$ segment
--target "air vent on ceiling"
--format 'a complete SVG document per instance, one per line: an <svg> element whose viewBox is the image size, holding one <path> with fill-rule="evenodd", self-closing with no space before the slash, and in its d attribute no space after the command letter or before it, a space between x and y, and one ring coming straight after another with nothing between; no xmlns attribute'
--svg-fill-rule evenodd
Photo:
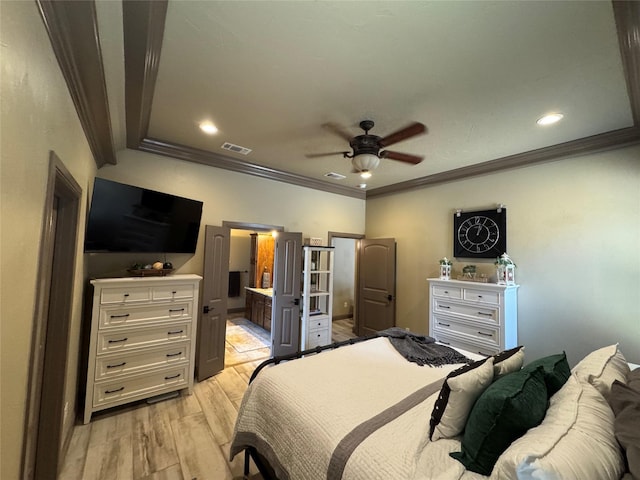
<svg viewBox="0 0 640 480"><path fill-rule="evenodd" d="M346 178L346 176L333 172L329 172L325 174L323 176L334 179L341 180Z"/></svg>
<svg viewBox="0 0 640 480"><path fill-rule="evenodd" d="M231 151L235 153L239 153L243 155L245 155L249 154L252 150L248 148L237 145L227 142L226 142L220 147L223 149Z"/></svg>

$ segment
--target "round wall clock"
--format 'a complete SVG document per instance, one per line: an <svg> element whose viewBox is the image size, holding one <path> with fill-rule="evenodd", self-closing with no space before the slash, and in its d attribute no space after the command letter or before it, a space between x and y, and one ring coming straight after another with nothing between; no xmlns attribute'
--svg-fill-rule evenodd
<svg viewBox="0 0 640 480"><path fill-rule="evenodd" d="M499 209L468 212L458 212L454 213L453 252L453 257L474 258L495 258L506 252L506 208L503 207Z"/></svg>

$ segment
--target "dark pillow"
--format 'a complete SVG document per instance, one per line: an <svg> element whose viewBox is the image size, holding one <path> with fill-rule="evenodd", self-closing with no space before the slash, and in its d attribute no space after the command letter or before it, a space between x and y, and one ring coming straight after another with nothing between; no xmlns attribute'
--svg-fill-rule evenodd
<svg viewBox="0 0 640 480"><path fill-rule="evenodd" d="M549 398L558 391L566 382L571 374L571 371L566 357L566 353L564 352L561 354L557 354L544 357L533 361L523 367L524 370L531 371L539 367L543 367L544 379L547 388Z"/></svg>
<svg viewBox="0 0 640 480"><path fill-rule="evenodd" d="M611 392L608 400L615 415L614 428L615 436L622 448L624 452L627 464L627 469L633 478L640 478L640 428L637 427L640 425L640 368L629 373L627 377L628 382L626 385L616 379L611 386Z"/></svg>
<svg viewBox="0 0 640 480"><path fill-rule="evenodd" d="M540 424L544 417L548 404L547 391L542 366L530 371L522 370L508 374L494 382L478 399L472 409L467 422L462 442L462 451L450 453L450 456L464 464L467 470L489 476L498 458L509 446L512 442L523 435L527 430Z"/></svg>

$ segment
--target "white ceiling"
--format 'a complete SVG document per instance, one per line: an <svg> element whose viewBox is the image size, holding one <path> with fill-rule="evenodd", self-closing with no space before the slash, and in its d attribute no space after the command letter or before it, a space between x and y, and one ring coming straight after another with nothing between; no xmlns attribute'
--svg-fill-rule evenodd
<svg viewBox="0 0 640 480"><path fill-rule="evenodd" d="M322 125L332 121L354 135L360 134L359 121L372 118L376 124L371 133L384 136L416 121L426 124L429 133L393 145L392 150L424 156L424 161L416 166L385 159L366 183L369 190L627 127L634 125L610 1L481 1L473 2L439 1L350 2L300 1L169 1L147 137L353 188L363 181L351 171L350 161L338 155L309 159L305 155L349 150L345 140ZM98 1L98 16L115 143L124 149L124 79L121 5ZM564 113L564 120L553 126L539 127L535 119L551 111ZM220 149L224 141L252 149L248 157ZM210 120L220 129L218 134L208 137L197 128L202 120ZM345 180L332 180L322 176L329 171L347 175Z"/></svg>

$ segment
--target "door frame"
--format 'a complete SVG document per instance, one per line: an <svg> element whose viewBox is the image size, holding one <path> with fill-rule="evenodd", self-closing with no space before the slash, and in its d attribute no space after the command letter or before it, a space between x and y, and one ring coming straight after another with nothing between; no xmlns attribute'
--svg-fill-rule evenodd
<svg viewBox="0 0 640 480"><path fill-rule="evenodd" d="M74 288L77 237L82 189L56 153L50 150L49 167L41 233L31 345L29 375L21 467L21 479L31 479L44 472L58 472L62 456L69 444L73 422L64 430L65 410L64 404L67 372L68 349ZM43 409L43 398L46 399L47 407Z"/></svg>
<svg viewBox="0 0 640 480"><path fill-rule="evenodd" d="M355 265L354 294L353 317L354 326L352 332L357 335L359 323L359 311L358 307L359 301L359 277L360 255L360 248L359 241L365 238L365 234L361 234L342 232L336 232L328 231L328 245L332 245L332 238L343 238L356 240Z"/></svg>

